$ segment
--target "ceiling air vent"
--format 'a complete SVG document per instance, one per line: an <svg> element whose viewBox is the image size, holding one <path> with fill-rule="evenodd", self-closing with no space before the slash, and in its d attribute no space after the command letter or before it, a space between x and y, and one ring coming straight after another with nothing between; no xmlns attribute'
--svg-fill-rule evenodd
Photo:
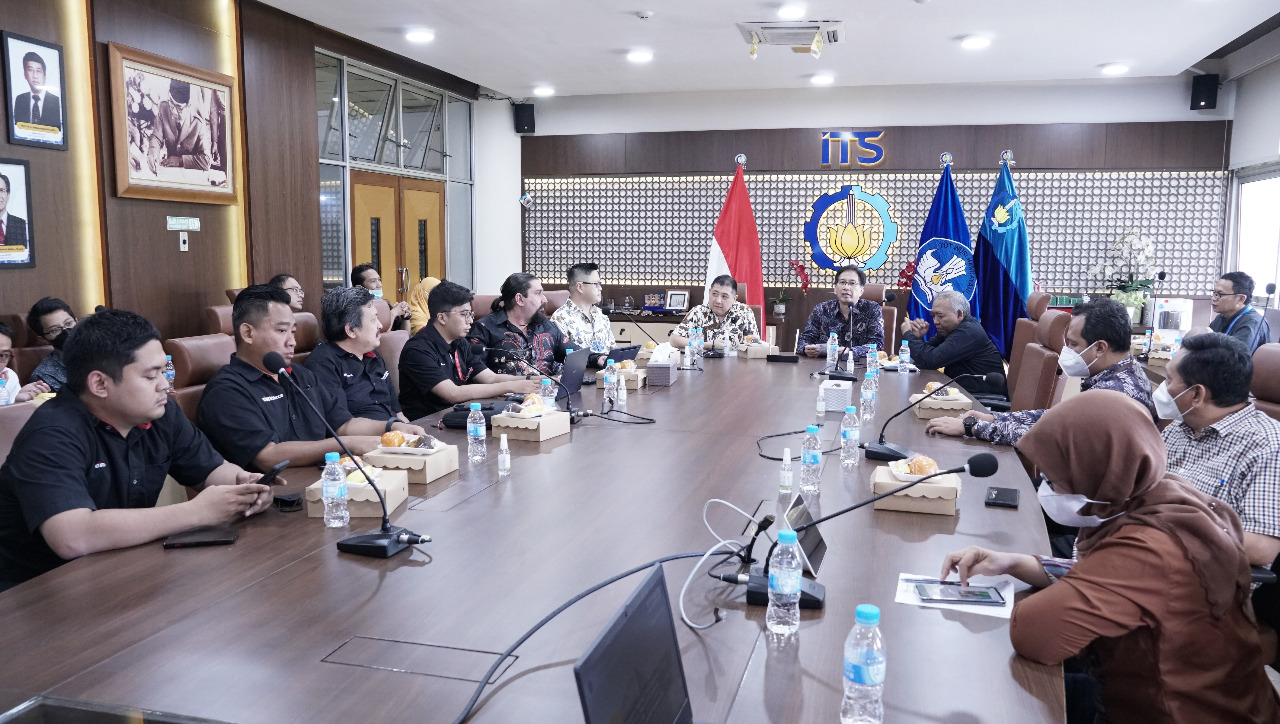
<svg viewBox="0 0 1280 724"><path fill-rule="evenodd" d="M737 23L737 27L748 44L753 43L753 34L760 45L790 46L808 46L812 43L815 33L819 34L824 44L833 44L839 42L843 29L843 21L798 21L794 22L761 22Z"/></svg>

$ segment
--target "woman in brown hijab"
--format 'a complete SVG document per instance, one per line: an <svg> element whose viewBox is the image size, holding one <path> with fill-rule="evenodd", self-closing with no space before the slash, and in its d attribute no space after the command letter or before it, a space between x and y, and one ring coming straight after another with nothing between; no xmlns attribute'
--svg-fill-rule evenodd
<svg viewBox="0 0 1280 724"><path fill-rule="evenodd" d="M1126 395L1108 390L1082 393L1051 409L1018 443L1017 448L1043 471L1040 498L1047 514L1065 524L1080 526L1077 561L989 551L975 546L947 555L942 576L956 571L966 583L970 576L1009 574L1042 589L1015 605L1009 633L1016 652L1043 664L1057 664L1083 651L1101 685L1101 703L1107 723L1280 722L1280 700L1266 677L1249 599L1250 575L1239 522L1233 511L1166 470L1165 448L1147 410Z"/></svg>

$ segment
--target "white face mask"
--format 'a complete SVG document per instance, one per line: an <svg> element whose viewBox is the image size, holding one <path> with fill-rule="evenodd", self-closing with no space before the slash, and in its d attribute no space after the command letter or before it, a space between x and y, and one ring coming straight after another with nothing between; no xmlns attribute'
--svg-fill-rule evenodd
<svg viewBox="0 0 1280 724"><path fill-rule="evenodd" d="M1086 378L1090 376L1091 372L1090 368L1092 363L1086 363L1083 359L1082 354L1064 346L1059 355L1059 364L1064 373L1070 377ZM1086 347L1084 351L1088 351L1096 342Z"/></svg>
<svg viewBox="0 0 1280 724"><path fill-rule="evenodd" d="M1178 422L1183 422L1183 414L1176 404L1176 399L1190 390L1189 387L1177 396L1172 396L1168 390L1167 381L1161 383L1152 394L1152 400L1158 416L1162 419L1172 420Z"/></svg>
<svg viewBox="0 0 1280 724"><path fill-rule="evenodd" d="M1090 515L1081 515L1077 512L1088 503L1107 503L1103 501L1094 501L1081 494L1054 493L1048 480L1042 478L1037 495L1042 508L1048 517L1063 526L1080 528L1095 527L1118 516L1106 518Z"/></svg>
<svg viewBox="0 0 1280 724"><path fill-rule="evenodd" d="M383 291L380 289L376 290L369 290L371 295L375 299L383 299Z"/></svg>

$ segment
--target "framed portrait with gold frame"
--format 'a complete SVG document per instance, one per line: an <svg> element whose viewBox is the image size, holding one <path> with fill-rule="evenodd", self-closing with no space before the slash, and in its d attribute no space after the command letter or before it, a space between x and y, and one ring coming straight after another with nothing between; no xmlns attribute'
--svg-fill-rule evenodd
<svg viewBox="0 0 1280 724"><path fill-rule="evenodd" d="M240 170L236 165L234 122L238 94L235 78L111 42L109 46L117 196L126 197L229 205L239 202Z"/></svg>

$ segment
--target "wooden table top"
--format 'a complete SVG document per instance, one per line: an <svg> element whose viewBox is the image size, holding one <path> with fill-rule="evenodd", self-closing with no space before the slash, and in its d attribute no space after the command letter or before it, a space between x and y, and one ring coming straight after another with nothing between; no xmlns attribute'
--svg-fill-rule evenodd
<svg viewBox="0 0 1280 724"><path fill-rule="evenodd" d="M801 428L812 421L817 359L790 365L727 358L704 361L705 373L681 373L676 385L629 394L629 411L657 419L655 425L627 425L589 417L563 437L540 443L511 441L513 475L498 479L495 450L479 465L463 459L450 487L428 499L422 486L410 486L410 501L392 515L393 523L433 536L433 542L385 561L340 554L332 544L347 535L376 528L375 519L353 519L350 529L326 530L319 519L273 511L239 523L241 536L234 546L164 551L158 543L81 558L0 595L0 704L38 693L238 722L452 722L492 657L468 652L501 652L529 627L574 594L617 573L663 555L704 551L714 543L699 516L708 498L723 498L748 511L775 498L778 463L756 456L756 437ZM898 572L936 575L945 553L969 545L1047 554L1047 534L1029 481L1013 451L970 440L924 436L923 422L909 412L890 424L888 439L930 454L945 468L990 449L1002 467L990 481L965 477L956 517L861 509L821 526L829 547L819 578L828 591L825 610L802 611L800 631L789 646L779 647L764 633L764 608L745 606L745 589L697 575L685 602L691 619L705 623L718 605L726 620L700 633L676 621L695 719L716 722L831 722L839 716L843 643L859 603L880 605L889 664L885 695L887 721L1058 722L1065 720L1061 668L1036 665L1013 654L1005 620L893 603ZM640 579L636 576L581 601L531 638L485 693L470 722L578 722L581 713L571 668ZM870 463L844 473L835 455L826 455L818 512L832 512L869 496ZM880 413L864 439L936 374L882 374ZM1019 488L1025 505L1017 510L986 508L982 500L988 484ZM722 537L740 537L745 520L720 505L708 517ZM693 560L665 564L673 610ZM839 414L831 412L821 434L829 449L838 433ZM798 437L765 441L770 454L801 447ZM600 391L587 387L581 407L599 408ZM441 439L465 446L464 431L443 430ZM299 489L315 476L294 474L288 489Z"/></svg>

